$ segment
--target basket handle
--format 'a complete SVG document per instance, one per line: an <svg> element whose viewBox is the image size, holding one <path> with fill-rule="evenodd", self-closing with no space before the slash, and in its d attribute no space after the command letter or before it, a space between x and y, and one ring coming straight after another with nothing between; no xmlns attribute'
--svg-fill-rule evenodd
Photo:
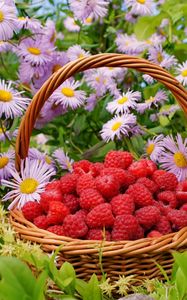
<svg viewBox="0 0 187 300"><path fill-rule="evenodd" d="M123 67L135 69L139 71L147 74L151 76L155 79L164 84L172 93L179 103L181 107L187 115L187 92L181 84L170 74L165 70L159 66L144 59L137 57L122 54L108 53L103 54L99 54L79 59L75 61L69 63L64 66L52 75L44 84L36 94L33 99L26 112L21 122L16 142L16 168L19 169L20 165L20 160L27 157L28 153L30 138L35 122L44 104L54 91L67 79L77 73L83 71L93 68L104 67Z"/></svg>

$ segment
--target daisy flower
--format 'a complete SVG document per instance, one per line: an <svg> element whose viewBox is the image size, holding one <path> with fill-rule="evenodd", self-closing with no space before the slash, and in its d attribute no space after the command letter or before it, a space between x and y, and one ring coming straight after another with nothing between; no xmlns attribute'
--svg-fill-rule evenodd
<svg viewBox="0 0 187 300"><path fill-rule="evenodd" d="M33 82L34 78L36 80L42 79L42 83L41 84L51 75L51 71L48 64L42 65L36 65L32 63L25 62L23 59L19 67L19 78L22 83L28 83L32 80Z"/></svg>
<svg viewBox="0 0 187 300"><path fill-rule="evenodd" d="M157 46L152 47L149 49L148 58L150 61L159 65L164 68L168 69L176 65L177 63L177 62L176 58L172 55L170 55L163 50L161 45L157 45Z"/></svg>
<svg viewBox="0 0 187 300"><path fill-rule="evenodd" d="M38 134L35 136L36 143L40 145L45 145L46 143L49 139L47 136L42 133Z"/></svg>
<svg viewBox="0 0 187 300"><path fill-rule="evenodd" d="M155 95L156 96L152 96L143 103L137 104L136 108L138 112L142 114L143 113L146 111L144 110L151 109L153 105L154 106L158 107L158 104L163 104L167 99L167 94L163 91L162 90L158 91Z"/></svg>
<svg viewBox="0 0 187 300"><path fill-rule="evenodd" d="M111 113L117 113L115 114L123 113L129 111L130 108L135 108L136 106L136 102L140 100L141 96L141 93L137 91L135 92L129 90L128 92L124 93L119 97L115 100L107 104L106 109Z"/></svg>
<svg viewBox="0 0 187 300"><path fill-rule="evenodd" d="M94 17L93 14L89 14L91 15L89 16L84 20L83 24L89 26L87 25L91 25L93 22Z"/></svg>
<svg viewBox="0 0 187 300"><path fill-rule="evenodd" d="M12 118L12 119L17 116L21 116L23 112L27 107L30 101L30 99L26 98L24 98L20 95L24 92L19 92L14 89L11 87L12 83L13 82L9 82L7 85L4 80L0 81L0 117L6 116L4 117L8 118Z"/></svg>
<svg viewBox="0 0 187 300"><path fill-rule="evenodd" d="M15 8L11 6L7 5L6 5L4 1L1 1L0 4L0 40L5 40L5 41L10 39L13 37L14 31L16 27L16 19Z"/></svg>
<svg viewBox="0 0 187 300"><path fill-rule="evenodd" d="M155 33L152 35L146 40L144 42L145 49L155 47L158 45L162 44L164 41L165 43L166 37L156 33Z"/></svg>
<svg viewBox="0 0 187 300"><path fill-rule="evenodd" d="M75 19L69 16L64 20L64 25L67 30L71 32L78 32L80 31L80 27L77 23L76 25Z"/></svg>
<svg viewBox="0 0 187 300"><path fill-rule="evenodd" d="M131 7L130 13L136 15L151 15L153 12L153 8L154 4L153 0L125 0L125 3L128 8Z"/></svg>
<svg viewBox="0 0 187 300"><path fill-rule="evenodd" d="M135 55L141 53L144 49L144 42L139 42L134 34L130 35L119 33L118 32L115 42L118 48L118 51L126 54L130 54Z"/></svg>
<svg viewBox="0 0 187 300"><path fill-rule="evenodd" d="M93 111L93 110L95 107L97 103L97 99L98 100L96 95L97 94L93 93L91 94L90 94L88 98L86 100L86 104L85 109L88 111Z"/></svg>
<svg viewBox="0 0 187 300"><path fill-rule="evenodd" d="M176 76L176 79L180 82L185 85L187 85L187 61L183 62L182 64L178 65L176 69L179 74L180 75Z"/></svg>
<svg viewBox="0 0 187 300"><path fill-rule="evenodd" d="M67 170L71 172L73 171L73 167L72 167L74 160L70 159L66 153L62 150L60 149L56 149L53 155L53 156L61 167L62 169Z"/></svg>
<svg viewBox="0 0 187 300"><path fill-rule="evenodd" d="M0 52L6 52L10 50L11 50L11 44L7 42L1 41L0 42Z"/></svg>
<svg viewBox="0 0 187 300"><path fill-rule="evenodd" d="M52 159L45 153L40 152L38 149L34 148L30 148L28 154L28 158L31 160L37 160L42 161L48 165L48 168L54 171L55 171L55 165L53 160L52 162Z"/></svg>
<svg viewBox="0 0 187 300"><path fill-rule="evenodd" d="M28 201L35 201L39 202L40 198L40 194L44 191L45 186L49 181L51 176L55 174L54 170L49 169L48 165L42 161L37 160L31 161L27 157L26 160L21 162L21 170L19 174L16 170L11 172L13 179L12 181L2 180L1 184L12 189L13 190L9 192L3 197L2 201L7 201L13 199L11 203L8 208L9 209L16 207L19 209Z"/></svg>
<svg viewBox="0 0 187 300"><path fill-rule="evenodd" d="M153 84L155 80L154 79L153 77L147 74L145 74L142 76L145 81L149 84Z"/></svg>
<svg viewBox="0 0 187 300"><path fill-rule="evenodd" d="M46 64L52 60L51 56L51 52L55 49L50 48L49 44L43 43L41 43L41 39L38 38L37 40L31 38L27 38L27 39L22 40L18 47L17 48L17 55L24 59L25 62L34 64L37 66Z"/></svg>
<svg viewBox="0 0 187 300"><path fill-rule="evenodd" d="M72 61L80 58L82 58L90 56L90 54L87 50L87 52L83 49L82 49L80 45L73 45L75 46L71 46L67 51L67 56L71 62Z"/></svg>
<svg viewBox="0 0 187 300"><path fill-rule="evenodd" d="M108 9L109 1L105 0L78 0L80 1L74 0L70 0L70 8L73 12L75 17L76 18L82 21L83 21L90 16L91 13L95 19L101 18L105 17L108 11Z"/></svg>
<svg viewBox="0 0 187 300"><path fill-rule="evenodd" d="M159 159L159 164L160 162L162 168L166 170L175 174L179 181L184 181L187 177L187 138L184 139L184 142L180 134L177 134L176 138L176 142L172 136L168 136L163 139L163 143L164 151L162 151L160 156Z"/></svg>
<svg viewBox="0 0 187 300"><path fill-rule="evenodd" d="M132 114L124 113L126 114L120 115L122 116L117 115L113 117L113 118L103 125L103 127L101 131L100 131L102 139L108 142L111 140L113 141L115 138L116 136L119 140L120 139L124 136L128 136L131 128L132 127L136 124L136 117Z"/></svg>
<svg viewBox="0 0 187 300"><path fill-rule="evenodd" d="M38 31L40 31L42 28L42 26L38 19L29 18L28 16L24 17L18 17L17 20L17 27L19 30L23 29L27 29L35 33Z"/></svg>
<svg viewBox="0 0 187 300"><path fill-rule="evenodd" d="M157 162L160 154L163 150L164 149L162 143L162 141L164 137L162 134L157 136L152 139L148 139L147 143L145 147L146 156L147 155L148 155L152 161Z"/></svg>
<svg viewBox="0 0 187 300"><path fill-rule="evenodd" d="M3 179L7 179L11 177L12 176L11 171L15 171L15 156L14 151L10 150L6 153L0 153L0 182Z"/></svg>
<svg viewBox="0 0 187 300"><path fill-rule="evenodd" d="M69 108L75 109L83 105L85 101L86 97L86 96L85 92L80 90L75 90L80 86L80 82L75 82L73 79L72 83L70 80L66 80L53 94L51 97L52 101L57 105L60 104L64 106L66 108L71 107Z"/></svg>
<svg viewBox="0 0 187 300"><path fill-rule="evenodd" d="M54 44L56 41L56 29L54 21L50 20L47 20L46 24L45 22L45 28L44 26L43 31L42 33L44 34L42 38L42 42L45 44L49 44L48 43L52 46L54 46Z"/></svg>

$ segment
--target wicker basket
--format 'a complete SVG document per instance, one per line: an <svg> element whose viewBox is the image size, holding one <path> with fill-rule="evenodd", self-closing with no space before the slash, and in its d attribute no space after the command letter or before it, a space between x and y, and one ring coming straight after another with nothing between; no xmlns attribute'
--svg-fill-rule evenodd
<svg viewBox="0 0 187 300"><path fill-rule="evenodd" d="M78 277L87 279L95 272L99 277L103 271L110 277L112 281L118 279L119 275L136 275L137 281L144 278L163 277L155 262L162 266L168 275L170 275L173 261L171 252L175 250L180 251L184 251L187 247L187 228L183 228L179 232L170 234L157 238L146 238L133 241L121 241L117 242L81 240L60 236L38 228L33 224L25 219L20 211L16 210L10 212L10 220L13 226L20 238L32 241L41 244L44 251L50 252L63 243L63 248L59 254L58 263L61 264L65 261L71 262L75 268ZM187 113L187 93L180 83L167 72L159 66L140 58L121 54L98 54L69 63L51 76L35 96L24 117L21 123L17 139L16 150L16 162L18 170L20 165L20 159L25 159L28 153L29 142L33 127L43 105L56 88L57 88L68 78L78 72L92 68L103 67L123 67L132 68L150 75L165 85L173 94L178 101L183 110Z"/></svg>

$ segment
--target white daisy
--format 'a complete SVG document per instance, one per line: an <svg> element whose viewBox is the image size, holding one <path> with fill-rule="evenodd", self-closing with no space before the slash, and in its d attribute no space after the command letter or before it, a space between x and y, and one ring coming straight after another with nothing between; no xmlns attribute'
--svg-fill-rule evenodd
<svg viewBox="0 0 187 300"><path fill-rule="evenodd" d="M83 49L82 49L80 45L74 45L70 47L67 51L67 56L69 59L71 61L82 58L87 57L91 54L87 51L87 52Z"/></svg>
<svg viewBox="0 0 187 300"><path fill-rule="evenodd" d="M15 169L15 156L14 151L10 150L6 153L0 153L0 180L3 179L7 179L11 177L11 171L14 171Z"/></svg>
<svg viewBox="0 0 187 300"><path fill-rule="evenodd" d="M126 0L125 3L127 7L131 7L131 14L138 15L151 15L153 11L153 0Z"/></svg>
<svg viewBox="0 0 187 300"><path fill-rule="evenodd" d="M115 114L123 113L129 111L130 108L135 108L136 106L136 101L139 101L141 97L141 93L137 91L135 92L129 90L128 92L124 93L119 97L115 100L107 104L106 109L111 113L117 113Z"/></svg>
<svg viewBox="0 0 187 300"><path fill-rule="evenodd" d="M126 114L124 114L120 116L115 116L110 120L106 123L104 124L102 130L100 131L102 139L108 142L111 140L113 141L115 138L116 136L119 140L120 139L124 136L128 136L130 131L131 131L131 127L135 125L136 123L136 117L132 114L124 113Z"/></svg>
<svg viewBox="0 0 187 300"><path fill-rule="evenodd" d="M179 75L175 77L177 78L176 79L180 82L185 85L187 85L187 61L183 62L182 64L178 65L179 66L175 69L178 71Z"/></svg>
<svg viewBox="0 0 187 300"><path fill-rule="evenodd" d="M167 99L167 94L163 91L162 90L158 91L155 95L156 96L151 96L147 99L146 99L144 103L137 104L137 111L142 114L146 111L144 110L150 109L155 106L158 107L158 104L163 104Z"/></svg>
<svg viewBox="0 0 187 300"><path fill-rule="evenodd" d="M56 149L53 155L57 162L58 162L62 169L67 170L69 170L71 172L73 171L73 167L72 167L74 160L70 159L66 153L62 150L61 149L57 149L57 151Z"/></svg>
<svg viewBox="0 0 187 300"><path fill-rule="evenodd" d="M80 82L78 82L66 80L53 94L51 97L51 98L55 105L61 104L66 108L71 107L69 108L75 109L83 105L85 101L86 95L84 91L80 90L75 90L80 86Z"/></svg>
<svg viewBox="0 0 187 300"><path fill-rule="evenodd" d="M7 5L6 5L4 1L0 1L0 40L5 40L11 39L14 33L14 31L16 27L16 17L15 8L11 6Z"/></svg>
<svg viewBox="0 0 187 300"><path fill-rule="evenodd" d="M146 156L147 155L148 155L152 161L157 162L160 154L163 150L164 149L163 146L162 142L164 137L162 134L157 136L152 139L148 139L147 143L145 147Z"/></svg>
<svg viewBox="0 0 187 300"><path fill-rule="evenodd" d="M47 164L48 164L48 168L55 171L55 164L53 160L45 153L40 152L38 149L34 148L30 148L28 152L28 156L30 160L37 160L42 161Z"/></svg>
<svg viewBox="0 0 187 300"><path fill-rule="evenodd" d="M24 98L21 96L22 92L19 92L14 89L11 87L12 83L13 82L9 82L7 85L4 80L0 81L0 117L4 116L7 118L12 118L12 119L17 116L21 116L23 112L27 107L30 101L30 99L26 98Z"/></svg>
<svg viewBox="0 0 187 300"><path fill-rule="evenodd" d="M38 160L30 161L27 157L26 160L21 162L21 169L20 174L16 171L11 171L11 174L14 180L10 181L4 180L1 181L2 185L12 188L12 191L8 192L3 198L2 201L7 201L13 199L11 203L8 208L9 209L16 207L19 209L28 201L38 201L38 203L40 199L40 195L44 190L45 186L49 181L50 178L55 172L49 169L47 164L42 162Z"/></svg>

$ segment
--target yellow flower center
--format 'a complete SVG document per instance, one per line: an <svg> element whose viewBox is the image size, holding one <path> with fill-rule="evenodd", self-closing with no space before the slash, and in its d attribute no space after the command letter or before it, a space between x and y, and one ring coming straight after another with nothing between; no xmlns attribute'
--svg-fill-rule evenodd
<svg viewBox="0 0 187 300"><path fill-rule="evenodd" d="M112 128L112 131L117 131L120 127L122 124L122 122L117 122L112 126L111 130Z"/></svg>
<svg viewBox="0 0 187 300"><path fill-rule="evenodd" d="M148 39L146 42L147 44L152 45L154 43L152 41Z"/></svg>
<svg viewBox="0 0 187 300"><path fill-rule="evenodd" d="M146 103L153 102L154 101L154 97L151 96L150 98L145 101Z"/></svg>
<svg viewBox="0 0 187 300"><path fill-rule="evenodd" d="M28 47L27 49L31 54L36 55L40 55L41 54L41 50L39 48L33 47Z"/></svg>
<svg viewBox="0 0 187 300"><path fill-rule="evenodd" d="M174 161L177 167L182 168L183 168L187 167L187 160L183 153L179 152L176 152L173 157L174 159Z"/></svg>
<svg viewBox="0 0 187 300"><path fill-rule="evenodd" d="M0 23L4 21L4 15L2 11L0 11Z"/></svg>
<svg viewBox="0 0 187 300"><path fill-rule="evenodd" d="M91 17L87 17L89 18L86 18L85 23L90 24L92 22L92 18Z"/></svg>
<svg viewBox="0 0 187 300"><path fill-rule="evenodd" d="M138 3L143 4L144 4L146 0L137 0Z"/></svg>
<svg viewBox="0 0 187 300"><path fill-rule="evenodd" d="M149 144L146 148L146 153L149 155L151 155L155 147L154 143Z"/></svg>
<svg viewBox="0 0 187 300"><path fill-rule="evenodd" d="M0 102L10 102L12 99L12 93L8 91L4 90L0 90Z"/></svg>
<svg viewBox="0 0 187 300"><path fill-rule="evenodd" d="M80 53L78 56L78 58L84 58L85 57L83 53Z"/></svg>
<svg viewBox="0 0 187 300"><path fill-rule="evenodd" d="M26 20L26 18L24 17L18 17L18 20Z"/></svg>
<svg viewBox="0 0 187 300"><path fill-rule="evenodd" d="M74 90L70 88L66 87L64 87L64 89L63 87L61 91L62 93L63 94L67 97L73 97L74 95Z"/></svg>
<svg viewBox="0 0 187 300"><path fill-rule="evenodd" d="M157 57L158 62L161 63L163 61L163 57L161 53L162 52L158 52Z"/></svg>
<svg viewBox="0 0 187 300"><path fill-rule="evenodd" d="M187 68L185 71L184 69L181 73L181 74L183 77L187 77Z"/></svg>
<svg viewBox="0 0 187 300"><path fill-rule="evenodd" d="M45 160L47 164L51 164L52 160L49 158L50 157L46 155L45 158Z"/></svg>
<svg viewBox="0 0 187 300"><path fill-rule="evenodd" d="M9 162L9 158L5 156L1 157L0 158L0 169L4 168L8 163Z"/></svg>
<svg viewBox="0 0 187 300"><path fill-rule="evenodd" d="M54 65L52 69L52 73L53 73L59 70L62 66L58 64Z"/></svg>
<svg viewBox="0 0 187 300"><path fill-rule="evenodd" d="M119 105L120 104L123 104L128 101L128 98L125 96L123 97L117 101Z"/></svg>
<svg viewBox="0 0 187 300"><path fill-rule="evenodd" d="M30 194L36 191L37 188L39 184L39 182L33 178L27 178L23 180L20 185L20 189L21 193L26 194Z"/></svg>
<svg viewBox="0 0 187 300"><path fill-rule="evenodd" d="M0 127L0 134L3 134L1 133L6 132L6 127L4 126L3 125L1 129Z"/></svg>

